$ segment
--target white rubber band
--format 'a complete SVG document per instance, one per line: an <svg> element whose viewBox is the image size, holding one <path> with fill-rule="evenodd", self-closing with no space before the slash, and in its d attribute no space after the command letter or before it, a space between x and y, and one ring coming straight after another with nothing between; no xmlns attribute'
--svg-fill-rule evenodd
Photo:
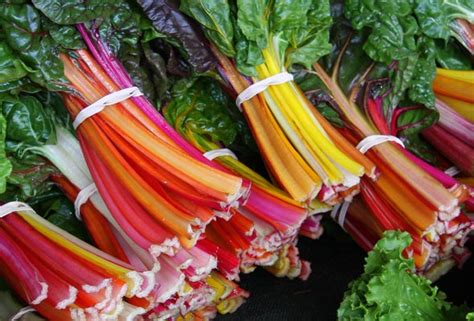
<svg viewBox="0 0 474 321"><path fill-rule="evenodd" d="M131 97L136 97L144 94L136 87L132 87L124 89L108 94L97 101L85 108L80 111L77 115L73 123L74 129L77 129L85 120L94 115L100 112L107 106L114 105L130 98Z"/></svg>
<svg viewBox="0 0 474 321"><path fill-rule="evenodd" d="M21 202L13 201L0 206L0 218L2 218L10 214L21 211L29 211L34 212L34 211L28 204Z"/></svg>
<svg viewBox="0 0 474 321"><path fill-rule="evenodd" d="M237 160L238 159L236 155L229 149L225 148L221 149L218 149L209 151L203 154L204 157L211 161L215 159L216 158L223 156L229 156Z"/></svg>
<svg viewBox="0 0 474 321"><path fill-rule="evenodd" d="M236 104L240 110L242 103L251 99L258 94L266 90L269 86L273 85L277 85L282 84L294 80L293 75L287 72L284 72L277 74L255 83L251 85L239 94L236 100Z"/></svg>
<svg viewBox="0 0 474 321"><path fill-rule="evenodd" d="M77 196L74 203L75 213L76 216L78 220L82 220L80 210L81 206L87 202L92 195L98 191L96 185L92 183L80 191Z"/></svg>
<svg viewBox="0 0 474 321"><path fill-rule="evenodd" d="M20 319L23 316L29 313L31 313L37 311L33 308L29 306L27 306L22 308L21 308L16 314L9 319L9 321L16 321Z"/></svg>
<svg viewBox="0 0 474 321"><path fill-rule="evenodd" d="M344 230L344 225L349 207L351 203L346 201L341 204L336 205L332 210L330 215Z"/></svg>
<svg viewBox="0 0 474 321"><path fill-rule="evenodd" d="M370 135L372 136L368 136L361 141L359 143L356 147L360 152L364 154L369 150L374 147L380 144L387 142L394 142L400 145L405 148L404 144L398 137L389 135Z"/></svg>
<svg viewBox="0 0 474 321"><path fill-rule="evenodd" d="M347 214L350 204L350 202L344 202L341 207L341 208L339 212L338 224L344 229L344 225Z"/></svg>
<svg viewBox="0 0 474 321"><path fill-rule="evenodd" d="M461 172L457 167L453 166L449 168L444 171L445 173L446 174L452 177L456 176L457 175Z"/></svg>
<svg viewBox="0 0 474 321"><path fill-rule="evenodd" d="M331 211L331 215L330 213L331 219L332 217L335 221L337 218L338 213L340 206L341 208L341 204L337 204L336 207L335 205Z"/></svg>

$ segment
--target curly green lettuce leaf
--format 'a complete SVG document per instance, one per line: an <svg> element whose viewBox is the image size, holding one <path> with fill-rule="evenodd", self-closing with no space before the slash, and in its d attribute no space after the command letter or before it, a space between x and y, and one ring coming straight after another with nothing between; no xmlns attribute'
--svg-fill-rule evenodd
<svg viewBox="0 0 474 321"><path fill-rule="evenodd" d="M415 267L413 260L405 257L403 252L412 242L410 235L406 232L392 231L387 231L382 238L368 255L364 269L364 273L357 279L351 282L337 313L339 320L358 320L371 321L380 320L384 321L395 320L405 321L418 320L422 321L465 320L467 311L463 311L446 301L446 295L433 285L428 279L413 273Z"/></svg>

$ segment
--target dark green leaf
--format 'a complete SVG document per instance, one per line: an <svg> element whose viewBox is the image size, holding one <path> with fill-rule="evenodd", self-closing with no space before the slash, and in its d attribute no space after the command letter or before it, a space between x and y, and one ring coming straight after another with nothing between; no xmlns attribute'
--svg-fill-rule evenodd
<svg viewBox="0 0 474 321"><path fill-rule="evenodd" d="M98 31L100 38L108 47L112 51L113 55L117 56L122 46L128 45L136 48L138 46L138 42L141 35L140 24L140 15L133 10L125 1L118 1L115 10L114 14L106 19L102 19L98 27Z"/></svg>
<svg viewBox="0 0 474 321"><path fill-rule="evenodd" d="M14 53L10 48L4 41L0 41L0 83L14 82L23 78L28 74L27 66L25 66L21 60L16 57Z"/></svg>
<svg viewBox="0 0 474 321"><path fill-rule="evenodd" d="M40 101L33 96L23 95L18 97L8 96L0 96L0 104L2 113L7 123L7 138L9 150L16 151L23 147L34 146L39 146L50 143L54 143L56 138L55 133L55 127L51 115L48 115Z"/></svg>
<svg viewBox="0 0 474 321"><path fill-rule="evenodd" d="M78 23L85 22L98 18L106 18L114 12L117 1L111 0L95 0L81 1L79 2L75 0L32 0L35 7L40 10L52 21L57 24L63 24L70 25Z"/></svg>
<svg viewBox="0 0 474 321"><path fill-rule="evenodd" d="M75 215L74 205L64 196L60 196L48 202L45 202L36 206L37 212L50 222L69 233L87 242L91 242L88 234L83 223L78 220Z"/></svg>
<svg viewBox="0 0 474 321"><path fill-rule="evenodd" d="M453 20L458 18L467 20L471 23L474 23L474 2L470 0L418 0L415 12L421 28L426 35L433 38L448 40L451 35L451 30L450 25Z"/></svg>
<svg viewBox="0 0 474 321"><path fill-rule="evenodd" d="M169 38L178 43L182 53L190 64L196 71L201 72L207 71L214 66L213 56L205 44L205 40L198 29L194 26L182 12L180 12L173 2L165 0L140 0L138 2L143 9L146 15L151 21L153 25L160 33L165 35ZM182 1L183 8L186 7L186 2ZM225 8L219 8L219 10L225 11ZM195 5L193 1L193 9ZM196 3L196 8L199 9Z"/></svg>
<svg viewBox="0 0 474 321"><path fill-rule="evenodd" d="M33 6L26 4L16 5L0 6L0 22L5 40L11 49L19 59L21 59L28 72L29 79L34 83L52 90L64 89L62 84L66 82L63 73L63 66L58 56L60 47L43 27L46 22L39 12Z"/></svg>
<svg viewBox="0 0 474 321"><path fill-rule="evenodd" d="M174 97L168 105L163 109L163 113L170 124L171 124L183 135L188 139L192 141L197 141L199 145L206 146L210 143L226 146L232 149L240 157L244 159L251 159L255 160L257 149L253 140L250 132L241 114L235 106L234 102L223 90L217 81L209 77L202 76L179 81L173 88Z"/></svg>
<svg viewBox="0 0 474 321"><path fill-rule="evenodd" d="M57 169L47 161L39 156L30 155L22 160L12 157L10 160L13 166L13 170L7 180L7 188L5 192L0 195L0 199L5 202L10 201L18 201L27 202L32 206L46 199L56 197L60 194L57 190L53 190L54 185L49 179L50 175L57 172Z"/></svg>
<svg viewBox="0 0 474 321"><path fill-rule="evenodd" d="M7 158L5 148L5 143L7 132L7 126L5 118L0 114L0 194L6 191L6 179L11 175L12 168L11 162Z"/></svg>
<svg viewBox="0 0 474 321"><path fill-rule="evenodd" d="M85 46L80 35L74 26L63 26L51 24L48 29L49 33L55 42L61 45L62 48L71 49L75 50L84 48Z"/></svg>
<svg viewBox="0 0 474 321"><path fill-rule="evenodd" d="M436 41L436 60L439 65L443 68L447 69L464 70L469 70L473 68L472 63L470 58L470 54L462 47L456 42L450 41L447 43L443 41Z"/></svg>

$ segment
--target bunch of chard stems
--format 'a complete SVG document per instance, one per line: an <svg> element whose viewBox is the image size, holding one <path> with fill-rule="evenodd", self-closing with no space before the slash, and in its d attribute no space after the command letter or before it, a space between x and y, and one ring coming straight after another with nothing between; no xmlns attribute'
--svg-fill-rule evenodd
<svg viewBox="0 0 474 321"><path fill-rule="evenodd" d="M437 278L457 263L461 264L469 257L469 252L464 246L468 235L473 227L471 221L461 210L461 205L470 198L469 188L450 176L419 158L398 144L387 142L371 148L366 155L377 166L378 178L374 180L364 176L361 185L361 203L353 204L343 226L366 250L370 250L385 230L397 229L410 232L413 240L409 253L414 257L417 269L433 278ZM357 105L359 96L365 84L365 78L370 71L370 68L353 87L350 93L347 97L338 84L338 74L341 61L348 43L338 57L330 76L319 63L314 64L314 71L326 86L330 95L346 125L341 131L347 139L356 144L366 137L379 134L396 136L400 130L397 126L397 118L412 107L397 108L390 119L384 114L381 97L363 97L364 110Z"/></svg>

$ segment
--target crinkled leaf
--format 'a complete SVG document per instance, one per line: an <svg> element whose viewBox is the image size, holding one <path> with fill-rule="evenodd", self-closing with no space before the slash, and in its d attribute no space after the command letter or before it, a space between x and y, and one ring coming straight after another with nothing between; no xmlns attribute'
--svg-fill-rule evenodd
<svg viewBox="0 0 474 321"><path fill-rule="evenodd" d="M442 4L443 1L437 0L420 0L415 10L420 26L423 32L430 37L434 38L438 38L446 40L450 37L450 29L449 25L450 19L444 12Z"/></svg>
<svg viewBox="0 0 474 321"><path fill-rule="evenodd" d="M174 89L175 97L170 103L165 110L165 116L169 122L175 126L181 133L186 134L186 131L190 131L195 134L205 137L213 142L222 143L225 145L229 145L235 140L238 133L234 122L226 109L232 102L225 94L216 82L202 78L198 78L195 82L189 83L185 80L176 84Z"/></svg>
<svg viewBox="0 0 474 321"><path fill-rule="evenodd" d="M302 65L307 69L311 69L311 64L318 60L321 57L326 55L331 52L331 45L329 41L329 32L332 22L330 10L329 0L324 0L322 1L314 1L310 2L310 6L307 12L307 23L301 26L301 25L288 36L291 47L288 52L287 56L286 65L290 66L296 64Z"/></svg>
<svg viewBox="0 0 474 321"><path fill-rule="evenodd" d="M0 41L0 83L14 82L23 78L28 74L27 66L25 66L21 60L16 57L14 53L10 48L4 41Z"/></svg>
<svg viewBox="0 0 474 321"><path fill-rule="evenodd" d="M16 55L23 63L28 71L28 76L31 81L41 86L52 90L65 89L61 84L66 82L63 73L63 66L58 56L60 46L56 43L48 32L43 28L43 24L47 24L39 11L32 6L27 4L0 6L0 24L6 42Z"/></svg>
<svg viewBox="0 0 474 321"><path fill-rule="evenodd" d="M210 143L221 145L231 148L241 158L249 160L256 158L257 149L253 140L250 132L241 114L237 109L234 102L223 90L218 82L212 78L204 76L178 81L173 88L173 93L174 97L167 106L163 109L163 113L170 124L171 124L182 134L189 139L196 141L202 146L206 146Z"/></svg>
<svg viewBox="0 0 474 321"><path fill-rule="evenodd" d="M474 24L474 2L470 0L418 0L415 10L416 15L422 30L426 35L432 38L437 38L447 40L451 35L450 23L457 18L464 19Z"/></svg>
<svg viewBox="0 0 474 321"><path fill-rule="evenodd" d="M407 232L387 231L382 238L368 255L364 269L364 273L357 279L351 282L337 313L338 320L383 321L409 321L416 320L425 321L464 320L467 310L462 313L445 300L445 294L440 291L427 279L412 273L414 266L413 259L408 259L402 254L405 248L411 244L411 237Z"/></svg>
<svg viewBox="0 0 474 321"><path fill-rule="evenodd" d="M55 42L61 44L61 47L74 50L81 49L85 47L85 45L80 35L74 26L63 26L54 24L50 24L48 28L49 33Z"/></svg>
<svg viewBox="0 0 474 321"><path fill-rule="evenodd" d="M237 0L238 11L237 16L237 23L242 33L248 41L254 42L261 49L268 47L269 29L269 8L270 0Z"/></svg>
<svg viewBox="0 0 474 321"><path fill-rule="evenodd" d="M433 90L431 86L434 79L436 75L436 64L434 59L430 58L420 57L418 60L414 70L414 73L411 85L408 91L408 97L414 102L422 104L429 108L434 108L435 102L435 98Z"/></svg>
<svg viewBox="0 0 474 321"><path fill-rule="evenodd" d="M407 58L411 52L404 47L405 41L405 31L397 16L387 16L378 21L374 24L374 28L372 32L369 36L366 43L364 45L364 49L371 59L389 64L394 60L398 60Z"/></svg>
<svg viewBox="0 0 474 321"><path fill-rule="evenodd" d="M124 1L118 1L116 5L115 12L106 19L101 19L100 25L98 27L98 32L102 41L107 44L108 48L112 51L113 55L117 56L120 50L121 46L127 45L137 47L138 42L141 34L140 29L140 15L136 12Z"/></svg>
<svg viewBox="0 0 474 321"><path fill-rule="evenodd" d="M111 0L90 0L86 1L66 0L32 0L32 2L36 8L42 11L44 15L48 17L52 21L57 24L62 24L69 25L88 21L102 17L102 18L107 17L114 12L117 1Z"/></svg>

